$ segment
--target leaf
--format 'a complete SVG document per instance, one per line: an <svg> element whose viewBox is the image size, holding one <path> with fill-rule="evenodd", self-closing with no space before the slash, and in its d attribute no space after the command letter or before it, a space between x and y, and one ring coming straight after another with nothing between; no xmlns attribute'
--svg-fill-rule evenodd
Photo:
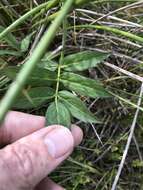
<svg viewBox="0 0 143 190"><path fill-rule="evenodd" d="M57 77L55 72L49 71L45 69L39 68L35 68L31 75L28 78L26 84L31 84L29 85L37 86L42 85L42 86L46 85L47 86L51 85L51 82L56 81L56 79ZM9 78L13 80L14 79L21 68L21 65L20 67L16 66L10 66L5 68L1 70L0 69L0 73L2 73L2 74L7 76Z"/></svg>
<svg viewBox="0 0 143 190"><path fill-rule="evenodd" d="M19 44L15 37L12 33L9 32L4 38L7 43L12 47L18 50L20 49ZM2 26L0 26L0 32L2 32L5 28Z"/></svg>
<svg viewBox="0 0 143 190"><path fill-rule="evenodd" d="M49 60L45 61L41 61L38 65L39 68L43 68L51 71L55 71L57 69L58 65L56 62Z"/></svg>
<svg viewBox="0 0 143 190"><path fill-rule="evenodd" d="M59 94L59 98L66 106L70 111L73 116L78 119L84 122L95 123L100 123L93 114L89 111L81 100L77 97L71 93L67 91L60 91Z"/></svg>
<svg viewBox="0 0 143 190"><path fill-rule="evenodd" d="M26 52L28 50L30 43L30 39L31 41L32 34L31 34L27 36L22 40L21 45L21 52Z"/></svg>
<svg viewBox="0 0 143 190"><path fill-rule="evenodd" d="M57 69L58 65L59 64L49 59L45 60L42 59L40 63L38 65L39 68L43 68L51 71L55 71Z"/></svg>
<svg viewBox="0 0 143 190"><path fill-rule="evenodd" d="M43 68L51 71L55 71L57 69L58 65L58 63L57 62L53 60L54 56L55 56L57 55L53 55L52 52L47 52L45 55L38 64L37 66L41 68Z"/></svg>
<svg viewBox="0 0 143 190"><path fill-rule="evenodd" d="M0 50L0 56L8 55L17 56L21 56L21 52L10 50Z"/></svg>
<svg viewBox="0 0 143 190"><path fill-rule="evenodd" d="M109 55L110 54L98 52L83 51L85 52L81 52L74 54L69 55L63 59L63 63L62 68L67 71L81 71L97 66L97 64L105 60Z"/></svg>
<svg viewBox="0 0 143 190"><path fill-rule="evenodd" d="M41 105L54 96L54 90L52 88L46 87L38 87L34 88L30 88L30 89L26 91L25 89L24 94L21 94L17 99L13 107L19 109L29 109L37 107Z"/></svg>
<svg viewBox="0 0 143 190"><path fill-rule="evenodd" d="M58 101L57 104L57 106L55 102L54 102L49 106L47 111L46 114L46 123L47 125L58 124L62 125L69 128L71 124L71 120L70 113L66 107L62 102Z"/></svg>
<svg viewBox="0 0 143 190"><path fill-rule="evenodd" d="M67 72L63 73L61 77L61 81L64 85L66 87L73 91L74 91L82 95L87 96L94 98L100 97L103 98L107 97L111 97L111 96L106 89L105 89L100 81L95 80L84 77L73 73L72 73Z"/></svg>

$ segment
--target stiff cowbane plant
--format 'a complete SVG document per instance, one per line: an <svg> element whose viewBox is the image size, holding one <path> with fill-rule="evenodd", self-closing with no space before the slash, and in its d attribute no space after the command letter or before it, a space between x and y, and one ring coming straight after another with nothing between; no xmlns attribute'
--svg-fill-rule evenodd
<svg viewBox="0 0 143 190"><path fill-rule="evenodd" d="M97 61L101 62L108 57L108 54L104 54L97 52L83 52L67 55L58 63L54 60L49 58L45 53L57 31L70 9L71 11L76 6L78 6L85 2L81 0L73 1L65 1L53 0L42 4L31 10L5 29L0 25L0 39L6 41L14 50L0 50L0 55L10 55L18 57L24 56L29 46L33 33L24 38L20 44L12 34L13 30L27 19L42 10L48 10L60 4L64 4L62 10L57 12L54 17L51 17L53 22L41 40L33 53L24 64L22 67L8 67L0 71L10 79L13 79L14 81L3 100L1 101L0 112L0 120L2 121L6 113L12 106L16 108L27 109L42 105L48 102L47 119L49 123L60 123L62 124L67 122L67 127L71 121L71 115L85 122L99 122L87 109L83 103L82 98L84 96L89 96L93 98L97 97L104 98L109 97L109 93L107 91L99 81L92 80L83 76L84 75L83 71L89 68L97 66ZM124 36L134 41L143 42L143 37L118 29L101 25L85 25L67 26L67 31L73 28L77 30L82 29L92 29L103 30ZM74 98L78 99L78 103L74 102L76 106L72 106L71 105L69 100ZM77 108L80 108L79 101L83 107L84 105L84 112L78 109ZM16 99L16 98L22 88L22 94ZM64 120L63 116L67 116L67 121ZM14 103L14 98L18 101ZM59 110L63 110L63 114L59 111ZM90 119L86 116L90 114ZM51 117L50 113L54 113ZM81 113L85 113L83 117ZM56 111L49 111L50 109ZM45 55L45 58L41 58ZM116 95L114 94L110 92L110 94ZM75 107L76 107L77 111L75 111ZM38 64L40 62L43 64ZM71 65L73 65L71 69ZM55 118L55 120L51 118Z"/></svg>
<svg viewBox="0 0 143 190"><path fill-rule="evenodd" d="M21 70L17 76L15 80L11 85L3 99L0 103L0 123L3 120L5 115L12 105L18 94L25 84L28 77L38 62L43 56L45 52L49 46L52 40L56 34L57 29L58 29L62 22L62 21L66 15L73 5L74 1L75 0L68 0L64 3L63 7L54 21L45 33L41 40L35 49L33 53L26 63L23 66ZM6 29L0 34L0 39L1 39L12 29L19 24L18 20L17 22L14 23ZM50 8L54 6L57 1L55 0L48 2L48 8Z"/></svg>
<svg viewBox="0 0 143 190"><path fill-rule="evenodd" d="M22 67L15 66L13 67L7 67L1 70L1 74L6 76L14 81L10 86L6 94L0 103L0 121L2 121L4 117L7 112L12 106L19 109L27 109L39 106L49 101L49 105L46 114L47 124L61 124L70 127L71 121L72 116L81 120L81 121L95 123L99 122L92 113L88 111L88 110L78 95L93 97L92 98L100 97L104 98L109 97L109 93L104 88L101 82L87 78L82 75L82 71L97 66L97 64L103 61L108 55L104 53L94 52L82 52L70 55L64 57L63 51L60 58L58 63L53 60L49 58L49 56L44 55L53 39L56 34L57 30L65 18L70 9L83 3L87 1L76 0L78 1L71 0L63 1L53 0L55 1L49 1L35 8L24 15L5 29L1 28L0 39L5 40L17 51L2 51L6 54L11 54L17 56L22 56L24 52L26 52L29 46L32 34L23 39L20 45L12 34L12 30L19 25L30 16L38 12L43 8L49 9L59 4L63 5L62 9L58 13L55 19L44 35L32 54L25 63L24 63ZM39 65L38 62L43 62ZM18 94L22 91L21 95ZM17 52L21 52L18 55ZM77 74L78 71L81 74ZM42 59L43 55L45 57Z"/></svg>
<svg viewBox="0 0 143 190"><path fill-rule="evenodd" d="M64 47L65 45L65 40L63 40L63 49L58 62L57 59L53 59L46 52L57 32L62 23L64 24L65 19L69 11L87 2L87 0L51 0L34 8L22 16L6 28L0 26L0 41L6 41L13 50L0 50L0 54L5 55L10 55L24 58L25 52L27 52L30 44L31 39L34 33L32 33L24 38L20 44L12 33L14 29L32 16L38 17L44 9L47 11L56 6L62 5L62 9L51 15L48 17L53 21L32 53L25 62L22 67L15 66L11 67L7 67L1 70L1 74L6 76L13 81L4 97L0 103L0 123L3 120L6 113L12 106L18 109L31 109L46 104L48 108L46 114L47 124L61 124L69 127L71 123L72 117L74 117L84 122L96 123L100 122L86 107L82 100L83 97L100 98L105 98L110 97L112 93L107 91L100 81L87 78L84 75L84 71L90 68L98 66L97 64L105 60L109 55L106 53L85 51L67 55ZM123 31L119 29L109 27L100 25L78 25L74 26L67 26L66 30L70 30L74 27L75 30L92 28L100 30L105 30L114 33L118 35L122 35L134 41L143 42L143 38L132 33ZM65 39L66 33L64 26L63 29L63 39Z"/></svg>
<svg viewBox="0 0 143 190"><path fill-rule="evenodd" d="M47 111L46 113L47 125L54 124L60 124L65 126L70 127L72 118L72 116L84 122L96 123L100 122L87 108L83 102L80 97L103 98L111 97L110 95L103 85L99 80L91 79L83 76L83 71L93 67L97 67L98 64L108 57L107 53L85 51L81 52L68 55L61 59L57 62L52 59L51 61L49 54L44 56L44 57L33 71L26 82L26 85L22 92L18 97L13 105L14 108L19 109L30 109L38 107L44 104L48 105ZM21 67L15 66L10 66L0 71L9 78L14 79L16 75L19 71Z"/></svg>

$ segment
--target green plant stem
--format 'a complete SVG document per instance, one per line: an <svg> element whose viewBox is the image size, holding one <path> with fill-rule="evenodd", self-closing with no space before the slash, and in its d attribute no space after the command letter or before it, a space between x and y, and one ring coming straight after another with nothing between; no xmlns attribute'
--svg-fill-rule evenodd
<svg viewBox="0 0 143 190"><path fill-rule="evenodd" d="M62 46L63 46L60 59L58 67L57 82L55 96L55 103L57 108L58 106L57 107L58 102L58 95L60 82L61 68L63 62L64 54L66 39L66 33L67 35L66 31L67 33L66 26L66 18L64 18L63 25L63 31ZM58 109L57 112L58 114Z"/></svg>
<svg viewBox="0 0 143 190"><path fill-rule="evenodd" d="M84 29L96 29L103 30L114 33L118 35L124 36L129 38L130 39L135 40L133 41L137 41L143 43L143 37L138 36L129 32L124 31L119 29L106 26L100 25L78 25L74 26L68 27L68 29L71 29L75 27L77 30Z"/></svg>
<svg viewBox="0 0 143 190"><path fill-rule="evenodd" d="M94 168L90 166L85 163L82 163L77 161L70 157L69 156L68 161L77 165L88 170L92 173L94 173L98 175L102 175L102 173L95 168Z"/></svg>
<svg viewBox="0 0 143 190"><path fill-rule="evenodd" d="M56 88L55 95L55 103L57 106L58 98L58 94L60 81L61 65L60 62L58 66L57 80Z"/></svg>
<svg viewBox="0 0 143 190"><path fill-rule="evenodd" d="M109 90L110 94L111 94L116 98L126 103L127 104L132 106L133 107L138 109L143 112L143 108L133 103L127 99L123 98L124 97L121 97L118 95L110 91Z"/></svg>
<svg viewBox="0 0 143 190"><path fill-rule="evenodd" d="M15 80L11 85L9 89L6 94L2 100L0 104L0 123L3 120L5 115L12 105L18 94L23 87L26 82L26 81L28 78L28 77L36 65L36 63L38 63L43 56L45 52L49 46L53 38L55 37L57 30L61 24L64 18L69 11L73 4L73 1L75 0L67 0L60 12L58 16L53 22L49 28L45 33L41 40L35 49L33 53L29 59L23 66L21 70L17 76Z"/></svg>
<svg viewBox="0 0 143 190"><path fill-rule="evenodd" d="M58 105L58 95L60 82L60 78L61 68L61 61L58 66L57 80L56 88L55 95L55 99L56 110L58 114L59 112ZM57 113L57 119L57 120L59 124L59 119L58 115Z"/></svg>
<svg viewBox="0 0 143 190"><path fill-rule="evenodd" d="M37 7L36 7L25 14L18 19L9 26L2 32L0 34L0 39L1 39L5 36L15 28L22 23L31 16L36 13L42 9L46 7L48 9L49 9L57 5L59 1L60 0L52 0L48 2L42 4Z"/></svg>
<svg viewBox="0 0 143 190"><path fill-rule="evenodd" d="M90 29L96 29L108 31L119 35L125 36L131 39L136 41L141 42L143 43L143 38L137 35L133 34L129 32L127 32L116 28L100 25L75 25L77 26L72 26L67 28L70 29L76 28L78 30L87 28ZM46 18L42 19L38 22L34 24L32 28L34 28L41 24L45 23L46 24L54 19L58 14L58 12L55 13L51 14L53 15L50 15Z"/></svg>

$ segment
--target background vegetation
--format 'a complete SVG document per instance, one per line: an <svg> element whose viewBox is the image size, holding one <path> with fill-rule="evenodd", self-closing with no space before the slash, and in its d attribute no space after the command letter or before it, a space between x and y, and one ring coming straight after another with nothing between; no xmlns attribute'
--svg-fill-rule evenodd
<svg viewBox="0 0 143 190"><path fill-rule="evenodd" d="M142 93L143 89L142 84L143 80L142 76L143 70L143 34L143 10L143 2L132 0L102 0L98 1L91 1L78 7L71 11L66 20L65 26L67 34L64 53L67 55L82 51L96 51L108 53L110 56L95 68L91 68L84 73L85 76L96 80L100 80L109 91L112 92L113 97L105 99L99 98L94 99L83 96L79 97L87 106L91 112L104 122L101 124L87 124L75 119L73 123L80 125L84 131L84 139L82 144L77 148L72 156L60 167L52 174L52 178L69 190L83 189L107 190L111 189L116 176L119 174L119 166L123 166L117 187L118 190L126 189L133 190L143 189L143 113ZM32 53L47 27L55 17L61 5L61 3L49 10L43 9L24 21L9 34L0 44L0 96L3 97L11 82L11 78L4 74L2 70L6 70L10 66L22 65ZM35 7L47 1L41 0L22 0L13 0L9 1L5 0L1 0L0 5L0 31L2 31L8 26L21 16ZM47 51L47 53L58 59L62 51L63 39L63 25L57 32L56 37ZM33 109L16 109L18 110L34 114L45 115L48 103ZM125 150L128 150L127 144L130 140L130 136L132 139L126 159L121 163L122 156L125 155ZM26 97L26 90L23 91ZM135 127L135 133L132 132Z"/></svg>

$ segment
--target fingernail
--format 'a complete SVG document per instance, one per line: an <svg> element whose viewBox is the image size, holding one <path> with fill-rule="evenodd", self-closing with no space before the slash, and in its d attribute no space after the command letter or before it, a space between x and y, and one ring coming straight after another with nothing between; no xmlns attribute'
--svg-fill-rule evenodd
<svg viewBox="0 0 143 190"><path fill-rule="evenodd" d="M72 147L73 149L74 143L73 137L71 133L68 129L64 127L59 127L61 128L57 128L53 130L49 133L48 134L45 138L45 144L47 145L49 154L53 157L56 158L60 157L67 153L67 152L71 151Z"/></svg>

